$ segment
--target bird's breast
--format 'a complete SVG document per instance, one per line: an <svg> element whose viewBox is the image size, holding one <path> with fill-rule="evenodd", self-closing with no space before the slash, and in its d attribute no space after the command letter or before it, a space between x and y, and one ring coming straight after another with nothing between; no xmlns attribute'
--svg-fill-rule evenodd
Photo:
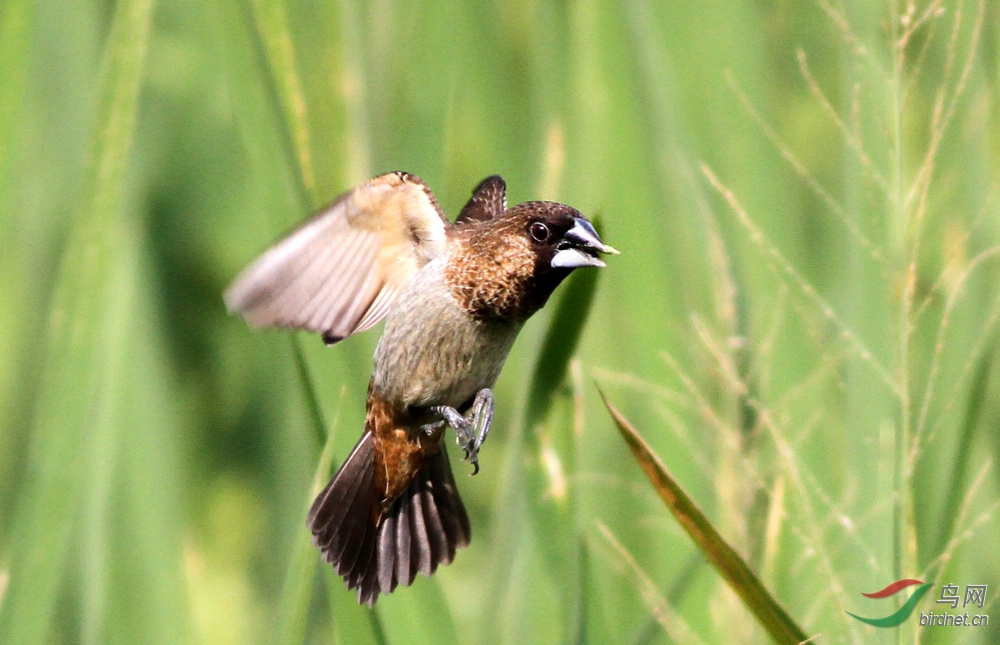
<svg viewBox="0 0 1000 645"><path fill-rule="evenodd" d="M405 290L388 316L383 334L376 351L373 385L386 399L400 405L418 407L445 405L457 408L470 401L480 389L494 385L522 323L510 321L477 320L459 305L454 295L442 279L441 262L435 261L425 267Z"/></svg>

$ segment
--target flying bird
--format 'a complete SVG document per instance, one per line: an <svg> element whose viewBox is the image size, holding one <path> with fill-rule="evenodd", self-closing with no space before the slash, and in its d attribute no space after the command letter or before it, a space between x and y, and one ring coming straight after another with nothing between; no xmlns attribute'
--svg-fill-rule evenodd
<svg viewBox="0 0 1000 645"><path fill-rule="evenodd" d="M414 174L394 172L379 176L345 194L266 251L238 276L225 294L226 306L255 327L288 327L318 332L328 345L387 320L375 353L364 430L356 446L312 505L307 521L316 545L361 602L373 606L380 594L411 584L417 572L429 576L470 541L470 522L456 485L443 443L446 427L452 428L475 474L479 470L478 453L492 422L494 403L491 389L525 320L544 305L553 291L575 268L606 266L599 256L618 252L602 242L591 223L574 208L555 202L531 201L507 209L505 182L493 175L480 183L454 223L447 221L430 189Z"/></svg>

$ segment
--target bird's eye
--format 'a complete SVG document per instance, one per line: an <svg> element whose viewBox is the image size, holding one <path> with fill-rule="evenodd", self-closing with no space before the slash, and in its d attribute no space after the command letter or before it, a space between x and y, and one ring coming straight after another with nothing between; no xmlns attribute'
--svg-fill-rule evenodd
<svg viewBox="0 0 1000 645"><path fill-rule="evenodd" d="M548 240L550 235L550 232L548 228L544 223L538 222L533 222L529 228L529 233L534 240L538 242L544 242Z"/></svg>

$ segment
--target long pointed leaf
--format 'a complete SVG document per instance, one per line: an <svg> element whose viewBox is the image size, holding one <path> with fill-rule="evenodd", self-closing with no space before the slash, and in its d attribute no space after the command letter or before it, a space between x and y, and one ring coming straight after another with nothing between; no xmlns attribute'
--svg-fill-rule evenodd
<svg viewBox="0 0 1000 645"><path fill-rule="evenodd" d="M122 400L106 380L116 373L116 360L122 356L106 349L108 341L119 351L124 345L112 336L123 320L123 307L128 307L127 296L115 292L115 273L122 269L121 248L128 228L122 225L122 200L146 58L153 5L152 0L134 0L118 3L104 54L100 85L101 106L94 132L90 166L57 278L46 337L47 349L30 450L28 476L15 513L9 585L0 615L0 643L47 643L71 550L81 529L82 506L86 476L89 432L104 429Z"/></svg>
<svg viewBox="0 0 1000 645"><path fill-rule="evenodd" d="M613 406L602 391L601 395L619 430L640 466L648 476L655 489L687 533L776 642L783 644L801 643L809 638L767 589L741 556L725 540L672 476L666 467L638 432L620 412Z"/></svg>

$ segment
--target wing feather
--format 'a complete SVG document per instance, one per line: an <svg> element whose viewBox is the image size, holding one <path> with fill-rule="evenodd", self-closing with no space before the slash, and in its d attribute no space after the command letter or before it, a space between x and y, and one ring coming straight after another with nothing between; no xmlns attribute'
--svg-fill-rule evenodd
<svg viewBox="0 0 1000 645"><path fill-rule="evenodd" d="M243 271L225 293L228 310L239 313L252 325L258 327L290 327L319 332L331 343L373 326L387 314L398 296L420 268L443 251L449 225L431 192L416 176L398 172L379 176L339 198L328 208L313 217L269 249Z"/></svg>
<svg viewBox="0 0 1000 645"><path fill-rule="evenodd" d="M355 333L363 332L375 324L385 316L398 295L398 289L393 285L386 284L378 293L375 299L368 308L363 317L359 321Z"/></svg>
<svg viewBox="0 0 1000 645"><path fill-rule="evenodd" d="M305 328L325 331L333 329L338 316L350 321L355 315L354 306L359 298L363 299L370 296L371 285L366 283L373 273L370 263L367 259L378 244L377 238L368 235L356 241L349 241L345 247L344 258L338 258L338 250L332 247L330 251L334 261L340 260L345 269L338 278L343 290L340 298L331 298L328 292L321 287L315 289L311 299L309 311L311 315L308 324L301 325ZM323 267L324 275L331 275L337 265L331 262L331 266Z"/></svg>

